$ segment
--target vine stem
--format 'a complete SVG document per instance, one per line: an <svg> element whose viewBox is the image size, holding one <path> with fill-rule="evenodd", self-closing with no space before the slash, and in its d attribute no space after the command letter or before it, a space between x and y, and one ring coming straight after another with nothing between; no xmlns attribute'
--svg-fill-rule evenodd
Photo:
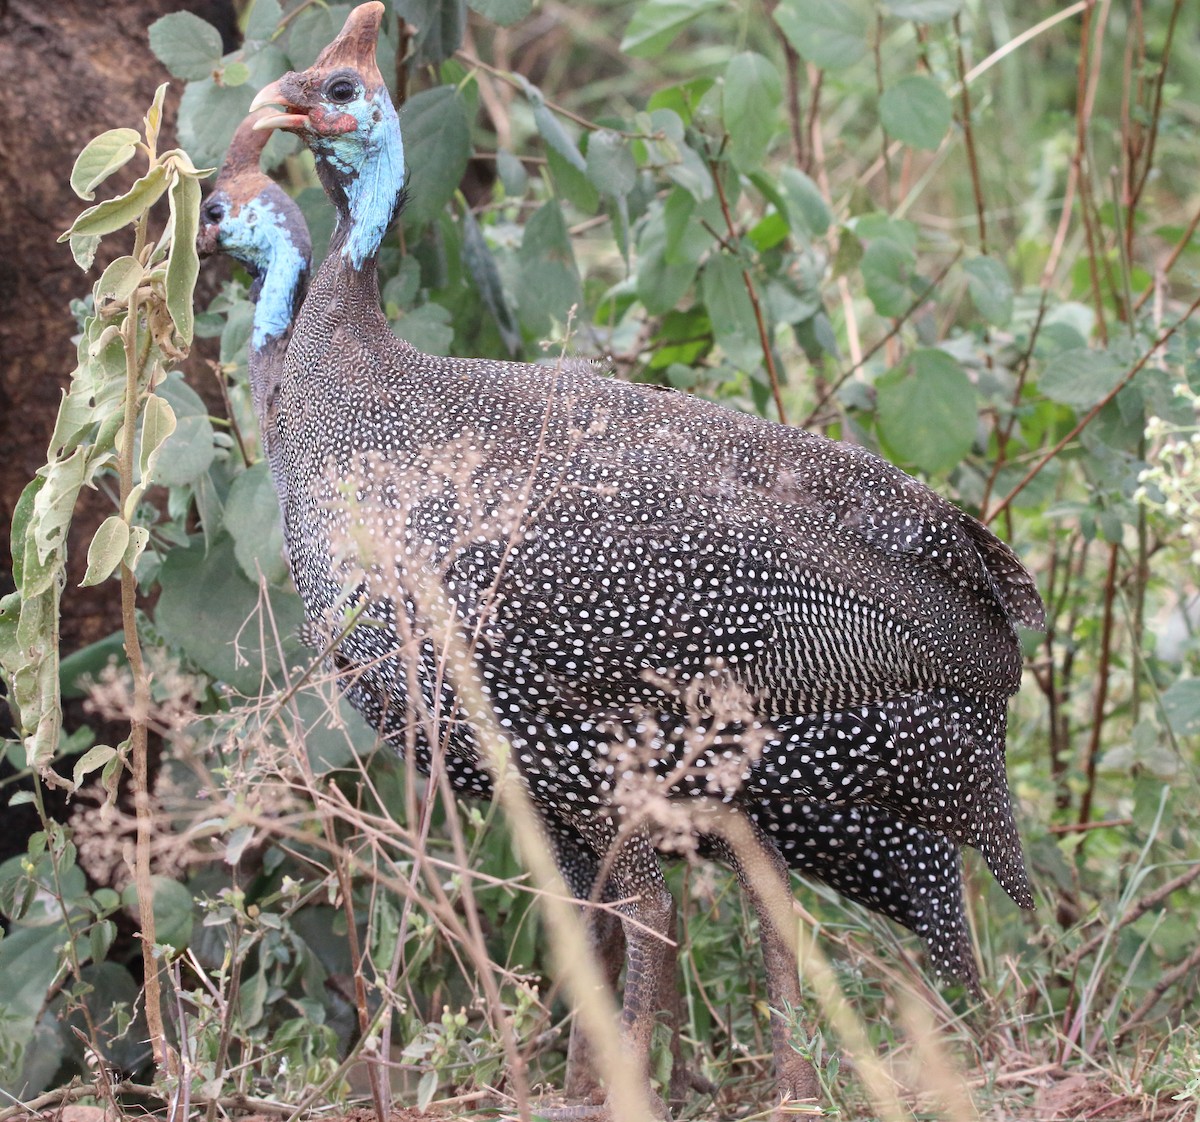
<svg viewBox="0 0 1200 1122"><path fill-rule="evenodd" d="M133 680L133 702L130 718L130 757L137 828L136 835L134 876L140 918L147 1026L156 1066L164 1077L173 1074L166 1042L160 979L155 954L156 934L150 864L153 827L149 790L148 745L149 680L137 632L136 607L137 581L131 567L122 560L120 568L121 614L125 648ZM142 367L138 354L139 301L137 291L130 297L128 313L123 329L126 375L123 434L118 461L121 511L128 520L126 505L134 486L134 449ZM143 215L137 223L134 256L139 257L145 241L147 216Z"/></svg>
<svg viewBox="0 0 1200 1122"><path fill-rule="evenodd" d="M752 306L773 398L781 424L789 423L782 398L779 376L768 331L758 295L748 268L743 267L741 273ZM732 247L738 236L716 159L710 160L709 165Z"/></svg>

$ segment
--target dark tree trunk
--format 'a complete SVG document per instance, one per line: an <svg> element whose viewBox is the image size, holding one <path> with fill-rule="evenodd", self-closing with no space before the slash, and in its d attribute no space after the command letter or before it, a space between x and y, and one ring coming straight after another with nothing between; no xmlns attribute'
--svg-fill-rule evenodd
<svg viewBox="0 0 1200 1122"><path fill-rule="evenodd" d="M99 5L87 0L0 0L0 74L5 75L5 123L0 129L0 595L12 590L10 531L13 510L21 491L43 463L63 388L67 385L76 358L69 301L87 293L105 263L121 253L119 234L88 275L81 273L67 248L55 240L85 205L72 191L67 180L77 153L92 137L111 127L138 127L158 85L169 77L148 48L147 28L154 18L187 7L219 27L228 44L235 33L233 0L131 0ZM85 567L86 545L98 524L113 510L110 500L98 491L84 491L69 544L69 583L62 600L64 654L114 632L120 624L119 597L112 581L90 589L77 588ZM27 833L38 827L30 806L7 810L0 859L24 850ZM180 82L168 94L164 148L171 146ZM123 190L136 177L135 162L110 183ZM67 710L67 726L86 718L76 701ZM11 734L3 699L0 695L0 733ZM12 770L0 760L0 775Z"/></svg>
<svg viewBox="0 0 1200 1122"><path fill-rule="evenodd" d="M116 126L138 127L158 85L169 77L150 51L146 29L155 18L185 7L215 23L227 37L235 32L232 0L131 0L101 5L86 0L0 0L0 74L5 75L5 124L0 130L0 589L11 590L10 527L15 502L34 472L43 464L60 397L74 365L73 323L68 302L87 293L105 262L125 251L116 234L108 253L87 276L80 272L66 247L55 240L85 205L71 190L67 179L78 151L96 134ZM79 590L90 533L111 510L110 500L95 491L84 492L70 544L69 586L63 600L63 649L68 652L113 632L119 624L119 603L112 584ZM168 97L166 146L173 145L173 121L181 84L176 81ZM122 175L109 182L124 188L135 178L136 158Z"/></svg>

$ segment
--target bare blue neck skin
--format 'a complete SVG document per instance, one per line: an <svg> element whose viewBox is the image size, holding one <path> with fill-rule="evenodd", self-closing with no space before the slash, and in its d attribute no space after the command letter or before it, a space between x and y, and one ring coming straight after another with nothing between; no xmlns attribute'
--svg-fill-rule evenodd
<svg viewBox="0 0 1200 1122"><path fill-rule="evenodd" d="M256 297L251 340L252 350L261 351L271 342L287 334L291 329L308 274L310 257L307 235L297 211L290 214L286 204L272 198L270 192L263 192L221 220L218 246L249 269L256 278L252 295Z"/></svg>
<svg viewBox="0 0 1200 1122"><path fill-rule="evenodd" d="M311 140L319 176L337 211L337 224L330 246L330 257L337 255L359 272L372 267L384 235L396 213L404 183L404 151L398 116L385 88L379 88L338 109L356 118L359 127L351 132L328 137L318 136Z"/></svg>

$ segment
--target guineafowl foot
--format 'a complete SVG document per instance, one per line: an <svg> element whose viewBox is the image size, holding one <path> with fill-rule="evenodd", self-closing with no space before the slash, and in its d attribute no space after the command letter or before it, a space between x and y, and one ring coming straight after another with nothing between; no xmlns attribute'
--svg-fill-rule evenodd
<svg viewBox="0 0 1200 1122"><path fill-rule="evenodd" d="M553 1122L612 1122L629 1117L628 1112L618 1112L609 1101L598 1103L573 1103L555 1107L536 1107L534 1111L538 1118ZM663 1100L647 1086L645 1093L650 1112L646 1120L655 1119L661 1122L669 1122L671 1116Z"/></svg>

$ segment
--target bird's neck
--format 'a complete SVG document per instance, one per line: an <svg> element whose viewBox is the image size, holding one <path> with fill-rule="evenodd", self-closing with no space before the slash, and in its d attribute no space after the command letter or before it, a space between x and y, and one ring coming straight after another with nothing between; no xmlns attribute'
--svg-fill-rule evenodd
<svg viewBox="0 0 1200 1122"><path fill-rule="evenodd" d="M372 272L383 237L396 212L404 184L404 153L398 118L386 91L380 90L355 133L326 139L315 149L318 174L337 209L337 223L330 245L330 256L336 255L354 270Z"/></svg>
<svg viewBox="0 0 1200 1122"><path fill-rule="evenodd" d="M257 299L252 326L251 351L275 350L281 339L285 347L306 286L309 265L306 258L295 245L285 229L276 227L271 236L271 250L265 265L260 267L255 284Z"/></svg>

